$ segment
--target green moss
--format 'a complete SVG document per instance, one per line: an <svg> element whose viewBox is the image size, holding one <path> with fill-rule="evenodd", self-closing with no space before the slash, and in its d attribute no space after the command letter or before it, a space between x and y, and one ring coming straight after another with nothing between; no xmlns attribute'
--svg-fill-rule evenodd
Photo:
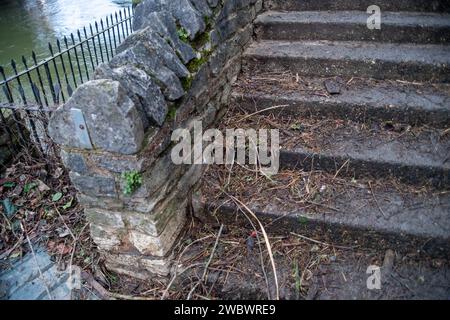
<svg viewBox="0 0 450 320"><path fill-rule="evenodd" d="M212 25L211 18L207 16L206 17L205 15L204 20L206 26L206 30L209 31L212 29Z"/></svg>
<svg viewBox="0 0 450 320"><path fill-rule="evenodd" d="M200 68L203 64L207 62L212 53L212 51L210 50L205 50L201 52L201 56L200 58L196 58L190 61L186 66L191 73L196 73Z"/></svg>
<svg viewBox="0 0 450 320"><path fill-rule="evenodd" d="M193 77L191 76L187 76L189 77L182 78L181 81L182 85L184 90L187 91L191 88L193 80Z"/></svg>
<svg viewBox="0 0 450 320"><path fill-rule="evenodd" d="M202 58L196 58L192 60L187 64L187 69L192 73L196 73L200 68L201 66L204 62Z"/></svg>
<svg viewBox="0 0 450 320"><path fill-rule="evenodd" d="M210 33L208 32L204 32L196 36L196 38L190 43L193 48L199 49L209 42L210 42Z"/></svg>
<svg viewBox="0 0 450 320"><path fill-rule="evenodd" d="M178 105L174 104L175 105L171 105L169 108L166 118L168 121L172 121L175 120L176 114L178 107Z"/></svg>

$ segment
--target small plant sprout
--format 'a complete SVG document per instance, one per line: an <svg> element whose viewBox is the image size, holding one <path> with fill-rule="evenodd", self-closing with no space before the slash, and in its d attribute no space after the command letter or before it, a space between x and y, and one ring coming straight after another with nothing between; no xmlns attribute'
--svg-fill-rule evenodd
<svg viewBox="0 0 450 320"><path fill-rule="evenodd" d="M188 43L189 41L189 34L187 30L181 27L177 31L178 37L179 37L181 41Z"/></svg>
<svg viewBox="0 0 450 320"><path fill-rule="evenodd" d="M123 193L126 195L130 195L134 193L142 184L142 177L140 173L136 171L128 171L130 172L126 172L122 173L122 178L124 181Z"/></svg>

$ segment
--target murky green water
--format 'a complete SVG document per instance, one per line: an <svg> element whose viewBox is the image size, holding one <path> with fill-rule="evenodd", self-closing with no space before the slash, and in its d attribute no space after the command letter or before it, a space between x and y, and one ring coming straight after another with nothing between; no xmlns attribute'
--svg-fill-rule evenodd
<svg viewBox="0 0 450 320"><path fill-rule="evenodd" d="M81 28L122 8L130 7L132 0L0 0L0 65L9 65L11 58L19 60L23 54L28 59L33 49L36 53L39 60L49 56L48 46L48 42L55 43L55 40L76 31Z"/></svg>

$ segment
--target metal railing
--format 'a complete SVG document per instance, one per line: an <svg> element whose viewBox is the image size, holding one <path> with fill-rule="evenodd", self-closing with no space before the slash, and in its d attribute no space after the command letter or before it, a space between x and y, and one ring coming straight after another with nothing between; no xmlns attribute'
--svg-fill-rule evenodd
<svg viewBox="0 0 450 320"><path fill-rule="evenodd" d="M15 60L11 60L10 66L0 66L0 119L0 134L8 134L13 149L18 144L27 146L32 142L42 154L48 153L51 143L47 133L47 127L48 113L57 108L60 104L65 103L79 85L91 79L96 67L101 63L109 61L115 54L116 48L128 36L133 32L132 21L134 11L130 8L126 8L100 20L67 37L56 41L56 47L48 42L49 57L41 61L37 59L36 53L32 52L30 61L22 56L20 66Z"/></svg>

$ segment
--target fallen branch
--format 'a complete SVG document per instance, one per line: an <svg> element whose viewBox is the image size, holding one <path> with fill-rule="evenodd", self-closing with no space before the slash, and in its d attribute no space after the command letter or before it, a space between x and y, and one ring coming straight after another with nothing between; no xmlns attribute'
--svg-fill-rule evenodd
<svg viewBox="0 0 450 320"><path fill-rule="evenodd" d="M221 224L213 249L209 259L206 265L205 264L205 269L203 274L202 277L202 282L203 282L206 276L208 268L211 263L215 252L219 242L220 237L222 233L224 225L222 224Z"/></svg>
<svg viewBox="0 0 450 320"><path fill-rule="evenodd" d="M249 114L238 120L237 120L236 124L238 122L240 122L248 118L263 112L270 110L281 108L287 107L290 105L276 105L278 106L274 106L257 111L253 113Z"/></svg>
<svg viewBox="0 0 450 320"><path fill-rule="evenodd" d="M247 210L249 214L257 221L262 232L264 237L266 246L269 254L269 256L272 266L274 277L276 293L276 300L279 300L279 287L277 275L277 272L274 259L269 239L263 225L262 224L255 214L242 202L238 199L231 195L229 195L234 201L238 203Z"/></svg>
<svg viewBox="0 0 450 320"><path fill-rule="evenodd" d="M350 250L355 248L356 247L351 247L339 246L330 244L320 241L310 238L307 237L302 235L297 234L293 232L289 233L297 237L311 242L329 247L331 246L336 248Z"/></svg>
<svg viewBox="0 0 450 320"><path fill-rule="evenodd" d="M82 273L82 277L87 283L89 285L99 294L103 301L104 300L118 299L125 300L155 300L155 298L144 297L140 296L133 296L115 293L111 292L104 288L101 284L96 281L92 275L84 271Z"/></svg>

